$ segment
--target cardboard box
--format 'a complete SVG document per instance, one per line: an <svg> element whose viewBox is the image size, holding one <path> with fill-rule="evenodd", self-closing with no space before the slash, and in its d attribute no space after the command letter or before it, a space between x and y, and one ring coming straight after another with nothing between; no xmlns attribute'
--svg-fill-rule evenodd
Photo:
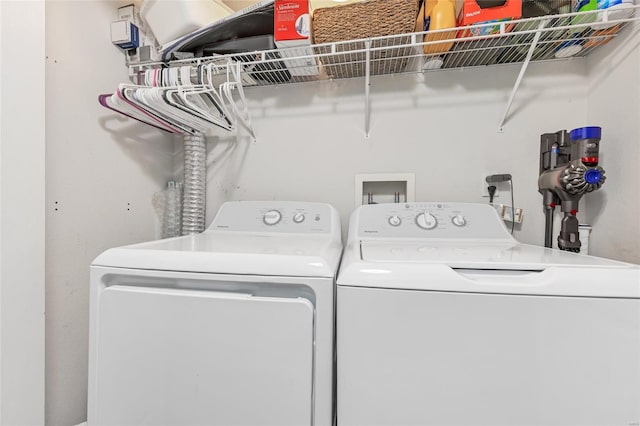
<svg viewBox="0 0 640 426"><path fill-rule="evenodd" d="M463 4L458 17L457 26L468 26L476 24L496 23L493 25L482 27L472 26L468 29L460 33L457 37L463 37L493 34L500 32L500 23L514 19L519 19L522 15L522 0L505 0L501 1L479 0L464 0Z"/></svg>
<svg viewBox="0 0 640 426"><path fill-rule="evenodd" d="M490 7L485 7L492 2L486 3L486 0L464 0L461 11L460 18L460 23L464 26L476 23L481 23L489 21L512 19L517 19L521 17L522 13L522 0L505 0L502 2L495 2L492 4L501 4L501 5Z"/></svg>
<svg viewBox="0 0 640 426"><path fill-rule="evenodd" d="M308 41L310 37L310 27L309 4L309 0L275 0L274 13L274 38L276 42L281 41L304 40Z"/></svg>
<svg viewBox="0 0 640 426"><path fill-rule="evenodd" d="M118 8L118 20L124 20L132 22L136 25L141 26L137 19L135 11L135 6L132 4Z"/></svg>
<svg viewBox="0 0 640 426"><path fill-rule="evenodd" d="M313 57L302 59L294 59L288 60L284 59L288 57L309 56L313 55L313 50L309 47L311 44L310 29L309 0L276 0L274 7L274 38L275 44L278 49L284 49L280 53L290 73L294 76L302 76L317 75L319 71L316 61Z"/></svg>
<svg viewBox="0 0 640 426"><path fill-rule="evenodd" d="M140 35L138 27L129 21L127 20L111 22L111 37L112 43L125 50L134 49L140 46Z"/></svg>
<svg viewBox="0 0 640 426"><path fill-rule="evenodd" d="M126 63L128 65L134 65L147 62L159 62L161 58L159 54L156 49L152 46L140 46L140 47L128 50L125 55Z"/></svg>

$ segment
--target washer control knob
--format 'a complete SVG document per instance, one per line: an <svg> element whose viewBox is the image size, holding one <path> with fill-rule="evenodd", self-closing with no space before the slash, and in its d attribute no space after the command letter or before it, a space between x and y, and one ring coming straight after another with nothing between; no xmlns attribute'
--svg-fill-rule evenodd
<svg viewBox="0 0 640 426"><path fill-rule="evenodd" d="M263 220L266 225L275 225L281 221L282 217L281 213L277 210L271 210L267 212L263 215Z"/></svg>
<svg viewBox="0 0 640 426"><path fill-rule="evenodd" d="M298 223L297 224L301 223L305 220L305 216L303 213L297 212L299 213L294 214L293 219L294 223Z"/></svg>
<svg viewBox="0 0 640 426"><path fill-rule="evenodd" d="M454 215L451 220L454 225L460 227L464 227L466 224L466 219L461 215Z"/></svg>
<svg viewBox="0 0 640 426"><path fill-rule="evenodd" d="M423 229L429 230L434 229L437 225L437 221L436 217L429 213L421 213L416 216L415 221L418 226Z"/></svg>
<svg viewBox="0 0 640 426"><path fill-rule="evenodd" d="M399 216L395 215L393 215L388 218L388 222L391 226L396 227L400 225L401 224L401 220Z"/></svg>

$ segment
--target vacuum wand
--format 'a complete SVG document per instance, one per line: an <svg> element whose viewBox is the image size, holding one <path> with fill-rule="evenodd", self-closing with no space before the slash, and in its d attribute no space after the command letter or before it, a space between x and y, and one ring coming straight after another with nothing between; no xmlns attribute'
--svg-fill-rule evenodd
<svg viewBox="0 0 640 426"><path fill-rule="evenodd" d="M541 135L540 149L540 173L538 183L538 190L543 196L543 202L545 214L545 247L552 247L553 233L553 219L555 208L559 204L564 215L558 239L558 247L562 250L579 252L581 245L579 237L579 224L576 216L580 200L584 194L594 191L600 188L606 179L604 170L598 165L599 159L599 144L601 137L601 127L584 127L575 129L570 132L563 130L553 133L548 133Z"/></svg>

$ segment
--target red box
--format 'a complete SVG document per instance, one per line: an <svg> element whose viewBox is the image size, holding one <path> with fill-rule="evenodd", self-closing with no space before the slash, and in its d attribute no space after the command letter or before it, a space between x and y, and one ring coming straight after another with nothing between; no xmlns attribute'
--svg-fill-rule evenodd
<svg viewBox="0 0 640 426"><path fill-rule="evenodd" d="M475 24L495 22L495 26L475 27L460 32L457 37L465 37L498 33L500 24L502 22L520 18L522 15L522 0L505 0L504 2L487 0L464 0L463 4L458 17L457 26L467 26ZM485 6L492 3L504 3L493 7ZM507 32L513 27L509 26ZM480 7L481 3L485 8Z"/></svg>
<svg viewBox="0 0 640 426"><path fill-rule="evenodd" d="M464 26L476 23L498 20L502 21L506 19L516 19L521 17L522 13L522 0L506 0L503 5L483 8L479 5L484 4L491 4L485 0L464 0L459 19L459 23Z"/></svg>
<svg viewBox="0 0 640 426"><path fill-rule="evenodd" d="M308 40L310 33L309 0L276 0L274 7L274 38L276 43L280 41L299 40Z"/></svg>
<svg viewBox="0 0 640 426"><path fill-rule="evenodd" d="M311 48L310 29L309 0L275 0L274 9L274 41L277 48L280 49L280 54L284 62L292 76L302 76L317 75L319 70ZM285 59L297 57L299 59Z"/></svg>

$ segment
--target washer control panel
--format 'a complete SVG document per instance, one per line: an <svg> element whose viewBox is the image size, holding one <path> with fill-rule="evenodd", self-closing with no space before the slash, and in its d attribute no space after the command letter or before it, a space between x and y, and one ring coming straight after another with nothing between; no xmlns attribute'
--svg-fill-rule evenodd
<svg viewBox="0 0 640 426"><path fill-rule="evenodd" d="M437 203L404 203L365 205L358 210L358 234L362 237L407 238L466 239L473 238L511 238L502 221L491 206L484 204L435 202Z"/></svg>
<svg viewBox="0 0 640 426"><path fill-rule="evenodd" d="M321 203L291 202L265 202L249 201L243 202L226 202L220 209L209 230L223 230L245 232L303 233L330 233L332 228L332 209L329 205Z"/></svg>

